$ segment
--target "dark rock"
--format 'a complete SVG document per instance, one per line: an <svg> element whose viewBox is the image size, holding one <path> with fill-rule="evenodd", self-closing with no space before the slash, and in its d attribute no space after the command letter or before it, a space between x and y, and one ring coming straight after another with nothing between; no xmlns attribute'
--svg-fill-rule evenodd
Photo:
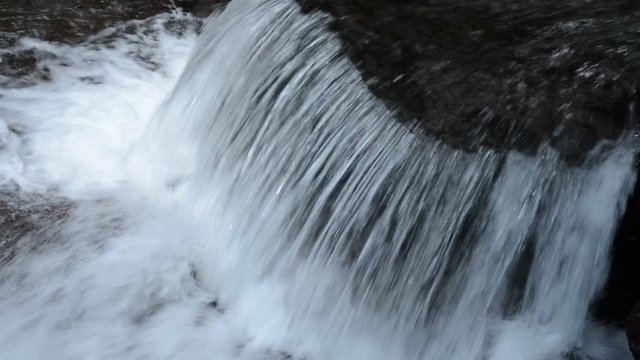
<svg viewBox="0 0 640 360"><path fill-rule="evenodd" d="M619 225L613 242L611 267L607 282L601 296L592 306L592 313L597 320L623 327L628 315L635 304L640 301L640 287L638 283L638 276L640 272L640 181L636 181L634 190L627 202L625 213ZM639 158L636 163L640 162Z"/></svg>
<svg viewBox="0 0 640 360"><path fill-rule="evenodd" d="M398 111L411 126L459 147L472 149L478 146L533 151L542 143L550 143L569 160L580 160L599 140L617 138L631 123L630 105L637 102L636 83L640 74L640 3L628 0L617 0L601 3L572 0L564 1L547 0L498 2L482 0L463 1L459 0L298 0L304 11L324 11L334 16L329 25L343 41L344 50L358 67L371 90Z"/></svg>
<svg viewBox="0 0 640 360"><path fill-rule="evenodd" d="M635 360L640 360L640 302L638 302L631 311L627 322L626 331L630 349L633 355Z"/></svg>
<svg viewBox="0 0 640 360"><path fill-rule="evenodd" d="M118 22L134 19L143 19L167 10L171 7L171 2L167 0L154 1L134 0L125 1L119 0L7 0L0 0L0 45L5 47L21 37L27 36L49 41L68 43L76 43L82 41L87 35L95 33Z"/></svg>
<svg viewBox="0 0 640 360"><path fill-rule="evenodd" d="M42 60L53 60L58 56L46 51L18 45L18 40L25 37L32 37L52 42L74 44L87 41L90 36L108 27L114 28L112 34L104 34L90 39L88 43L109 46L109 42L123 33L146 33L153 31L154 21L129 22L129 20L144 19L175 9L175 4L169 0L154 1L136 0L125 1L121 0L93 0L83 1L79 0L19 1L0 0L0 47L8 51L0 51L0 87L23 87L50 80L51 76L49 68L41 66ZM179 35L200 27L202 21L195 19L176 20L165 22L165 30ZM213 7L221 4L217 1L193 1L179 1L186 8L206 15L213 11ZM139 54L133 54L141 64L152 69L157 66L142 49ZM90 83L100 83L100 79L85 78L80 80ZM130 41L135 41L134 37L129 37Z"/></svg>
<svg viewBox="0 0 640 360"><path fill-rule="evenodd" d="M563 354L561 358L563 360L592 360L592 358L583 353L578 350L573 350Z"/></svg>
<svg viewBox="0 0 640 360"><path fill-rule="evenodd" d="M64 43L77 43L82 41L88 36L115 24L136 19L144 19L179 7L198 16L206 17L215 9L223 6L228 1L224 0L158 0L154 1L144 0L0 0L0 47L7 47L13 44L21 37L33 37L43 40Z"/></svg>
<svg viewBox="0 0 640 360"><path fill-rule="evenodd" d="M206 304L208 305L207 306L222 314L226 311L225 310L222 306L220 302L216 299L215 299Z"/></svg>
<svg viewBox="0 0 640 360"><path fill-rule="evenodd" d="M213 12L223 8L230 0L177 0L175 3L184 10L194 14L195 15L201 17L205 17L209 16Z"/></svg>
<svg viewBox="0 0 640 360"><path fill-rule="evenodd" d="M63 220L67 218L72 207L70 203L63 199L34 195L22 195L14 193L0 193L0 266L10 261L18 254L21 249L36 250L48 242L54 240Z"/></svg>

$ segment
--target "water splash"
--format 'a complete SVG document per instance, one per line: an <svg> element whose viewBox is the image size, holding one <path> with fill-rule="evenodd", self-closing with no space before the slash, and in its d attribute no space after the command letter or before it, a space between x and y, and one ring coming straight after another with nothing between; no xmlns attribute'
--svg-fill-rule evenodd
<svg viewBox="0 0 640 360"><path fill-rule="evenodd" d="M186 66L195 39L167 34L162 25L132 33L114 33L115 42L62 47L39 42L32 43L74 63L53 68L61 73L49 83L21 89L2 89L4 104L0 112L12 126L24 125L25 169L21 182L73 199L64 216L42 221L37 246L25 246L13 260L0 268L0 348L15 359L38 357L128 359L132 358L303 359L552 359L576 348L596 359L611 360L628 356L619 346L607 351L609 335L588 323L588 305L605 279L611 235L633 182L633 144L626 139L601 145L582 167L568 167L546 146L533 156L482 149L472 154L412 132L395 120L393 111L372 96L353 65L342 54L338 40L326 30L327 19L320 15L302 15L291 0L235 0L221 13L209 19ZM103 82L86 84L78 72L88 72ZM161 100L184 67L176 86L160 106ZM90 106L105 93L108 106ZM106 62L94 61L96 53L108 54ZM39 106L24 107L27 100Z"/></svg>

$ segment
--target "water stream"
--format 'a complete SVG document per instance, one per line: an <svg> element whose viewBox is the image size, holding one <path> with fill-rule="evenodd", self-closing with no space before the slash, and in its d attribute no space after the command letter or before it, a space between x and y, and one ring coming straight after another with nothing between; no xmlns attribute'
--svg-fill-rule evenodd
<svg viewBox="0 0 640 360"><path fill-rule="evenodd" d="M590 322L588 308L606 278L612 237L635 179L633 163L635 145L630 136L599 145L581 166L567 166L553 149L543 146L533 155L484 149L474 152L457 149L399 123L393 112L371 94L319 14L303 15L291 0L235 0L222 12L211 17L197 37L193 18L177 12L109 29L74 47L24 38L17 46L40 52L39 66L49 68L52 80L25 87L0 88L0 117L4 122L1 179L21 201L7 202L16 213L27 203L51 199L31 213L64 214L34 219L36 231L24 231L12 240L18 254L0 267L0 347L6 359L356 359L545 360L580 354L602 360L630 359L621 334Z"/></svg>

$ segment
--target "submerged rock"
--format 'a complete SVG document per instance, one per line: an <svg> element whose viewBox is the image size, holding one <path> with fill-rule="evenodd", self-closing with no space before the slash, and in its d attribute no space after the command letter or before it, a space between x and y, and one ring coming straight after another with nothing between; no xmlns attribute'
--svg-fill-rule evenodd
<svg viewBox="0 0 640 360"><path fill-rule="evenodd" d="M562 360L592 360L591 358L584 354L583 354L578 351L571 351L562 355Z"/></svg>
<svg viewBox="0 0 640 360"><path fill-rule="evenodd" d="M72 204L67 200L58 198L27 194L26 195L2 191L0 195L0 266L12 260L22 249L29 250L35 250L51 241L56 241L61 222L68 217Z"/></svg>
<svg viewBox="0 0 640 360"><path fill-rule="evenodd" d="M225 6L230 0L177 0L175 4L180 7L184 10L194 14L195 15L201 17L205 17L210 15L214 11Z"/></svg>

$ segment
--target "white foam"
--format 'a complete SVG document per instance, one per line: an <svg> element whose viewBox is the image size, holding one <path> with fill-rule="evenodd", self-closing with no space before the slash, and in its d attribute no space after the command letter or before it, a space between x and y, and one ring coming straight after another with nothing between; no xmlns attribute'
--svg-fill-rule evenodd
<svg viewBox="0 0 640 360"><path fill-rule="evenodd" d="M180 38L165 28L169 21L192 21L184 15L167 15L142 22L132 22L127 25L136 28L137 32L131 34L118 28L106 30L79 47L49 43L35 39L23 39L14 51L29 49L48 56L42 56L38 66L49 69L51 81L24 88L12 89L0 89L0 115L9 124L18 127L24 132L22 150L25 163L22 186L26 188L64 189L65 194L76 194L84 190L117 186L121 182L129 181L133 175L127 172L144 169L127 169L124 165L128 154L138 141L152 115L174 84L185 65L196 38L195 32L189 31Z"/></svg>
<svg viewBox="0 0 640 360"><path fill-rule="evenodd" d="M51 80L22 88L0 88L0 140L4 146L0 152L0 185L27 193L55 194L72 200L72 208L62 223L45 214L34 235L23 237L17 245L18 255L9 263L0 266L0 359L54 359L282 359L289 348L303 354L303 349L291 342L286 305L279 283L258 282L247 274L230 274L228 262L234 260L232 250L214 252L217 225L207 218L203 224L175 204L176 190L165 185L174 179L158 176L175 165L155 156L139 144L148 124L180 76L197 40L193 30L179 36L164 27L173 21L194 21L185 14L163 14L143 22L135 21L104 31L79 46L55 44L35 39L22 39L13 52L31 48L43 55L36 66L49 68ZM161 144L174 153L189 144ZM221 303L222 310L208 305L213 299ZM134 33L120 31L125 27L138 28ZM194 280L194 263L198 270Z"/></svg>
<svg viewBox="0 0 640 360"><path fill-rule="evenodd" d="M232 140L241 122L222 122L250 118L254 99L249 91L272 90L254 78L272 76L269 60L292 61L291 48L266 56L252 47L264 48L259 30L270 30L276 45L290 46L288 37L280 36L276 14L283 14L292 28L305 30L311 39L322 31L317 22L311 24L284 1L262 2L267 15L253 10L259 2L234 1L225 20L211 27L199 46L194 31L178 36L164 27L174 21L191 21L185 14L165 14L147 21L124 24L138 30L108 29L76 47L23 38L15 50L32 49L44 54L37 66L49 68L51 81L23 88L0 90L0 158L0 185L14 185L24 192L55 193L73 201L68 218L62 223L46 217L35 236L22 239L16 259L0 268L0 351L3 359L284 359L289 352L297 358L337 360L418 359L430 354L478 354L474 329L485 330L484 312L475 324L463 317L481 306L470 298L460 306L456 327L439 324L447 332L433 333L376 315L345 296L352 273L312 257L306 268L282 261L288 269L267 277L264 271L283 236L279 221L288 217L289 206L297 200L280 195L290 189L276 180L268 187L262 164L282 166L291 178L299 175L285 156L295 152L286 146L297 142L316 152L301 181L316 181L310 174L321 171L327 158L337 163L335 172L347 172L341 166L352 164L371 187L386 185L367 178L367 171L379 170L382 177L423 156L415 151L428 149L435 165L443 150L465 179L474 187L495 164L496 155L486 152L470 159L435 144L416 146L417 139L388 119L383 126L375 116L392 116L366 89L351 63L336 58L337 40L325 34L297 54L315 54L341 76L321 76L327 91L310 94L316 96L332 93L335 97L322 112L328 145L307 144L304 113L287 112L289 99L282 100L275 111L284 125L300 132L277 132L264 141L261 124L252 124L263 153ZM525 358L539 360L558 354L573 340L527 321L499 324L491 359ZM525 227L527 220L510 210L518 206L532 218L531 199L538 195L535 176L549 170L540 162L515 154L508 159L503 188L492 199L501 220ZM226 156L247 162L229 163L232 175L251 175L238 188L233 176L209 176L222 140L236 146ZM162 104L180 77L195 46L213 53L213 59L203 57L190 63L202 65L186 77L167 116ZM198 133L208 141L185 141L175 130L214 117L220 132ZM609 187L616 196L628 174L628 153L610 161L610 167L620 170ZM497 222L493 234L503 237L505 249L510 250L508 234L522 229ZM303 87L306 78L284 64L280 71L293 74L291 94ZM342 198L347 220L356 219L358 203ZM438 175L448 167L435 167L427 174L442 184L441 192L450 188ZM325 66L300 57L295 63L305 71ZM171 126L149 132L147 125L151 121L172 121ZM597 180L604 170L566 175ZM397 146L392 154L370 150L376 144ZM332 146L349 155L347 161L332 160ZM240 103L225 106L222 90L230 92ZM490 266L478 258L469 271L483 271ZM397 206L423 206L398 195ZM236 37L216 36L215 30L234 30ZM412 187L417 176L405 176L403 186ZM348 131L347 141L330 135ZM598 192L600 183L593 183L585 191ZM374 194L359 194L365 201L375 201ZM246 72L238 59L256 67ZM220 113L194 111L222 107ZM525 185L532 188L530 196L519 191ZM443 231L452 227L446 218L442 220ZM426 165L408 168L408 172L430 167ZM206 78L198 79L198 71L205 69ZM194 170L201 175L198 179L188 178ZM580 313L570 319L581 325ZM238 71L221 73L218 67ZM220 308L207 305L215 299ZM371 240L373 251L380 241ZM475 339L457 338L462 333ZM490 274L502 275L500 267ZM431 340L432 348L421 347Z"/></svg>

